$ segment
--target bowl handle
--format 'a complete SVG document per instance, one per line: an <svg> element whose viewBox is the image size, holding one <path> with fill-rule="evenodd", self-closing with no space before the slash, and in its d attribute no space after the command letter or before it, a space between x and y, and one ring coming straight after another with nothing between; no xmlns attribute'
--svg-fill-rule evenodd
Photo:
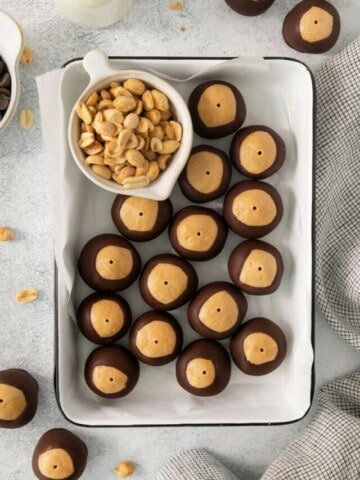
<svg viewBox="0 0 360 480"><path fill-rule="evenodd" d="M93 84L101 80L105 77L110 76L116 74L118 70L113 69L110 64L108 56L102 49L96 49L91 51L86 54L83 60L83 66L85 70L90 76L90 83Z"/></svg>

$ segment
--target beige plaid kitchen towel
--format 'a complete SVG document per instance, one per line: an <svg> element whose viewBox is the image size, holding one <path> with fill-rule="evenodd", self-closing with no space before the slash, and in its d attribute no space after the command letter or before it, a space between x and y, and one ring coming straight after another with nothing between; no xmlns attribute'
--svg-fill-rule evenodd
<svg viewBox="0 0 360 480"><path fill-rule="evenodd" d="M330 324L345 340L360 350L360 37L338 55L326 62L316 76L318 102L317 107L316 209L316 292L319 305ZM360 480L360 371L341 379L333 382L321 389L317 414L314 420L294 443L269 467L261 480ZM237 480L237 477L205 451L199 449L186 451L168 462L158 474L155 480Z"/></svg>

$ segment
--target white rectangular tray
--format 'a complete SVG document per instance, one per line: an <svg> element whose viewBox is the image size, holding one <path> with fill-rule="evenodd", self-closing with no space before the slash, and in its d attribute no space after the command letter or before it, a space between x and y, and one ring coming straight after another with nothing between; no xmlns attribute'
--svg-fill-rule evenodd
<svg viewBox="0 0 360 480"><path fill-rule="evenodd" d="M288 354L283 364L271 374L260 377L246 376L233 364L230 385L218 396L206 398L192 396L180 388L175 379L175 361L163 367L151 367L142 364L139 384L129 396L116 400L102 399L91 392L85 384L83 370L87 356L96 346L87 341L76 328L74 313L81 300L91 292L76 273L77 257L86 241L97 234L117 231L111 221L110 210L114 195L100 189L87 180L76 167L67 146L67 122L71 108L89 80L79 60L69 62L64 69L61 86L63 116L61 134L64 147L57 170L59 183L55 189L55 202L59 213L55 228L55 247L58 270L56 293L56 391L59 405L64 415L75 424L98 426L215 424L275 424L293 422L303 417L311 406L313 384L313 185L314 106L315 98L313 79L307 67L300 62L283 58L226 60L222 59L190 59L117 58L112 61L117 68L150 69L181 80L172 82L186 99L196 84L208 79L228 80L238 86L244 96L248 111L245 125L264 124L273 128L285 139L287 156L284 166L278 173L266 180L278 189L284 204L284 216L279 226L264 239L278 247L284 257L285 271L280 288L272 295L260 297L247 296L249 307L246 320L260 315L273 319L284 331L288 344ZM243 240L231 231L221 254L209 262L194 262L199 275L199 286L217 280L228 280L227 259L232 249ZM152 255L172 251L165 231L159 238L147 244L134 244L139 249L144 264ZM124 292L120 292L130 303L134 318L150 309L141 299L136 283ZM183 326L185 345L198 337L187 324L186 306L172 312ZM195 144L210 143L228 152L231 137L214 141L206 141L195 136ZM176 187L171 197L176 211L189 203ZM207 205L221 213L222 198ZM231 185L243 178L234 170ZM205 72L196 78L189 78L201 72ZM127 345L127 336L120 343ZM229 340L222 342L227 348Z"/></svg>

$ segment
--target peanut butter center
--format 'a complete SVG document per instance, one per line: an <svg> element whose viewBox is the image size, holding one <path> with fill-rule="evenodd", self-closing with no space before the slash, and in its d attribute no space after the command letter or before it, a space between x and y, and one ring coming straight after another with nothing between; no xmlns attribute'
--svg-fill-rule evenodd
<svg viewBox="0 0 360 480"><path fill-rule="evenodd" d="M277 154L277 148L273 137L268 132L262 131L255 131L247 136L242 142L240 147L239 154L240 163L244 169L253 174L259 174L265 171L272 166L275 161Z"/></svg>
<svg viewBox="0 0 360 480"><path fill-rule="evenodd" d="M71 457L67 451L63 449L59 448L55 448L46 451L39 456L38 461L38 467L42 475L47 478L55 480L61 480L66 479L72 476L75 471L73 461Z"/></svg>
<svg viewBox="0 0 360 480"><path fill-rule="evenodd" d="M96 262L95 266L96 270L101 277L107 280L120 280L127 277L133 269L133 263L132 252L126 248L111 245L103 248L99 251L96 257Z"/></svg>
<svg viewBox="0 0 360 480"><path fill-rule="evenodd" d="M173 353L176 345L176 335L174 330L169 323L159 320L153 320L144 326L137 332L136 339L136 346L142 354L150 358L159 358L164 357Z"/></svg>
<svg viewBox="0 0 360 480"><path fill-rule="evenodd" d="M205 89L200 98L197 107L198 113L203 123L208 127L213 128L228 124L234 121L236 117L236 111L237 107L235 95L234 94L230 87L220 84L214 84Z"/></svg>
<svg viewBox="0 0 360 480"><path fill-rule="evenodd" d="M101 365L95 367L93 371L92 378L94 384L96 388L100 391L105 394L114 394L120 392L125 389L128 381L128 376L118 369L110 366L105 365Z"/></svg>
<svg viewBox="0 0 360 480"><path fill-rule="evenodd" d="M216 191L219 187L221 183L223 175L223 164L221 158L213 152L203 151L191 155L186 168L186 174L188 181L192 187L200 193L207 194Z"/></svg>
<svg viewBox="0 0 360 480"><path fill-rule="evenodd" d="M0 420L11 421L16 420L24 411L26 409L27 403L24 393L19 389L11 385L5 384L0 384Z"/></svg>
<svg viewBox="0 0 360 480"><path fill-rule="evenodd" d="M277 207L272 197L265 191L258 189L250 189L242 192L233 199L232 212L239 222L252 227L257 227L269 225L274 219L277 213Z"/></svg>
<svg viewBox="0 0 360 480"><path fill-rule="evenodd" d="M319 7L313 6L301 17L299 25L300 36L306 41L312 43L321 41L326 39L332 34L334 21L333 17L330 13L323 9Z"/></svg>
<svg viewBox="0 0 360 480"><path fill-rule="evenodd" d="M114 301L104 299L98 301L92 305L90 313L90 320L93 327L96 332L100 337L105 338L114 336L120 331L124 324L124 314L119 304Z"/></svg>
<svg viewBox="0 0 360 480"><path fill-rule="evenodd" d="M171 303L179 298L185 291L188 284L188 278L186 274L179 266L168 263L159 263L151 271L147 279L147 286L150 293L159 303L167 304Z"/></svg>
<svg viewBox="0 0 360 480"><path fill-rule="evenodd" d="M195 214L194 215L190 215L182 220L176 227L176 234L178 243L185 249L198 252L206 252L212 247L218 235L218 229L216 221L209 215Z"/></svg>
<svg viewBox="0 0 360 480"><path fill-rule="evenodd" d="M278 346L274 339L268 335L260 332L256 332L249 335L244 339L243 344L243 348L246 359L249 363L256 365L261 365L275 360L278 354Z"/></svg>
<svg viewBox="0 0 360 480"><path fill-rule="evenodd" d="M277 263L274 256L265 250L255 249L250 252L243 265L239 278L240 282L247 285L257 288L265 288L271 286L277 274Z"/></svg>
<svg viewBox="0 0 360 480"><path fill-rule="evenodd" d="M199 319L205 326L214 331L220 333L224 332L230 329L234 326L238 319L239 311L237 304L231 295L225 291L220 291L215 293L206 300L201 307L199 313Z"/></svg>
<svg viewBox="0 0 360 480"><path fill-rule="evenodd" d="M145 232L152 231L155 225L158 215L158 202L153 200L136 197L130 197L123 202L120 211L120 217L122 222L129 230L134 231Z"/></svg>
<svg viewBox="0 0 360 480"><path fill-rule="evenodd" d="M186 371L186 377L190 385L195 388L206 388L210 386L214 383L216 377L216 373L214 365L212 361L207 359L201 358L195 358L187 364Z"/></svg>

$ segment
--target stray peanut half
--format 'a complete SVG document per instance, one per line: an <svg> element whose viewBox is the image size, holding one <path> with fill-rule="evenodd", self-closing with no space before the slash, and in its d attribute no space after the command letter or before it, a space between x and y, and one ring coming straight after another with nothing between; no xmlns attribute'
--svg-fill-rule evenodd
<svg viewBox="0 0 360 480"><path fill-rule="evenodd" d="M135 466L133 462L127 461L125 461L120 463L115 467L115 471L119 477L124 478L132 476L135 470Z"/></svg>
<svg viewBox="0 0 360 480"><path fill-rule="evenodd" d="M109 88L93 92L82 102L78 102L74 109L81 121L80 125L79 146L85 154L84 162L99 177L115 182L126 188L143 188L157 179L161 172L169 166L172 156L180 148L182 137L182 125L174 119L169 100L165 94L156 89L149 89L140 79L130 78L122 82L112 82Z"/></svg>
<svg viewBox="0 0 360 480"><path fill-rule="evenodd" d="M30 46L26 45L23 50L22 54L20 58L20 63L25 66L29 66L33 59L33 50Z"/></svg>
<svg viewBox="0 0 360 480"><path fill-rule="evenodd" d="M18 291L16 295L16 301L19 303L28 303L33 301L37 299L38 295L38 294L37 290L33 289L25 289Z"/></svg>
<svg viewBox="0 0 360 480"><path fill-rule="evenodd" d="M14 230L9 227L0 227L0 241L9 241L14 239L15 235L15 234Z"/></svg>
<svg viewBox="0 0 360 480"><path fill-rule="evenodd" d="M34 115L32 111L29 109L25 108L21 110L20 115L20 123L23 128L27 130L29 130L33 125L34 119Z"/></svg>

